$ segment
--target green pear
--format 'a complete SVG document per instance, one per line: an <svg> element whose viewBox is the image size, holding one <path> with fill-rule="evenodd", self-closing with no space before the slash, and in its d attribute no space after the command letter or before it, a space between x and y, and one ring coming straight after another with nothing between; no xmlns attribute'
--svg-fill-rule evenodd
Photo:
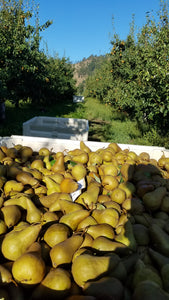
<svg viewBox="0 0 169 300"><path fill-rule="evenodd" d="M83 288L87 282L97 279L99 277L109 273L111 271L117 266L120 260L120 259L118 255L113 253L113 254L105 256L99 256L87 254L82 254L76 257L72 264L71 272L75 282L81 287Z"/></svg>
<svg viewBox="0 0 169 300"><path fill-rule="evenodd" d="M71 277L68 271L62 268L55 268L57 269L52 268L50 269L44 278L34 291L33 291L31 299L33 300L37 300L42 299L42 300L49 299L65 299L65 298L69 293L71 286Z"/></svg>
<svg viewBox="0 0 169 300"><path fill-rule="evenodd" d="M15 280L20 284L27 286L34 285L40 283L43 279L45 275L46 271L46 267L44 262L41 256L41 250L38 243L35 243L30 249L17 258L14 262L12 266L12 274Z"/></svg>
<svg viewBox="0 0 169 300"><path fill-rule="evenodd" d="M169 293L169 263L164 265L163 265L161 269L161 272L160 272L163 284L163 286L166 292Z"/></svg>
<svg viewBox="0 0 169 300"><path fill-rule="evenodd" d="M5 206L1 208L2 213L3 213L5 224L6 224L8 228L12 227L18 223L21 218L21 212L20 208L16 205L7 205L9 206Z"/></svg>
<svg viewBox="0 0 169 300"><path fill-rule="evenodd" d="M148 228L145 226L141 224L133 224L133 233L136 241L139 246L144 246L149 245L150 240Z"/></svg>
<svg viewBox="0 0 169 300"><path fill-rule="evenodd" d="M44 240L51 248L57 244L67 239L70 235L70 230L68 226L64 224L60 223L55 223L57 224L52 224L45 232L44 236Z"/></svg>
<svg viewBox="0 0 169 300"><path fill-rule="evenodd" d="M169 264L169 257L168 257L164 255L163 255L157 251L156 251L153 249L149 247L148 250L149 253L152 260L157 266L160 272L161 269L164 265Z"/></svg>
<svg viewBox="0 0 169 300"><path fill-rule="evenodd" d="M163 284L160 275L156 272L150 267L144 264L144 262L140 259L138 259L137 264L136 262L134 273L133 275L132 286L134 290L141 281L150 280L156 283L157 284L162 288Z"/></svg>
<svg viewBox="0 0 169 300"><path fill-rule="evenodd" d="M86 230L87 234L88 233L95 239L100 236L102 236L106 237L110 239L114 239L115 234L114 231L113 227L111 225L104 223L106 224L102 224L90 225Z"/></svg>
<svg viewBox="0 0 169 300"><path fill-rule="evenodd" d="M66 224L68 226L74 231L77 229L79 223L84 219L90 215L90 211L83 209L82 209L68 213L64 215L60 218L59 222L62 223Z"/></svg>
<svg viewBox="0 0 169 300"><path fill-rule="evenodd" d="M41 225L39 224L35 224L37 225L31 225L18 228L18 230L14 229L6 234L2 242L1 249L3 256L9 260L15 261L18 257L22 255L31 244L36 241L41 229Z"/></svg>
<svg viewBox="0 0 169 300"><path fill-rule="evenodd" d="M169 300L169 294L164 291L164 289L160 288L159 285L154 282L150 280L144 280L138 284L134 290L132 297L132 300L143 300L141 299L148 300L152 299L155 300Z"/></svg>
<svg viewBox="0 0 169 300"><path fill-rule="evenodd" d="M166 232L156 224L152 224L149 228L149 232L151 240L151 242L154 247L154 249L164 255L169 256L169 236L167 232Z"/></svg>
<svg viewBox="0 0 169 300"><path fill-rule="evenodd" d="M143 198L142 196L143 202L144 204L147 209L150 209L150 211L156 211L160 208L162 201L162 200L166 194L167 190L166 187L162 186L159 187L155 189L155 190L148 193L144 194Z"/></svg>
<svg viewBox="0 0 169 300"><path fill-rule="evenodd" d="M89 282L87 282L84 286L84 294L87 295L91 295L95 297L95 299L115 299L120 300L125 298L123 298L124 294L124 288L122 283L121 282L121 281L114 277L107 277L106 276L101 278L100 279Z"/></svg>
<svg viewBox="0 0 169 300"><path fill-rule="evenodd" d="M55 268L63 264L70 264L72 260L72 258L75 252L79 248L83 241L83 237L79 235L72 235L72 236L61 242L55 245L50 251L50 255L52 263L52 266Z"/></svg>

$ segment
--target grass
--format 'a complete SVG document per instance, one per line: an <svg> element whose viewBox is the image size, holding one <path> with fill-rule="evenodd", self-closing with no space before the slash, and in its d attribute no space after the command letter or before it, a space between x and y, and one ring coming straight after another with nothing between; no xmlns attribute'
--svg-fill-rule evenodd
<svg viewBox="0 0 169 300"><path fill-rule="evenodd" d="M43 107L33 106L29 103L21 103L19 108L15 108L10 102L6 102L6 120L4 124L0 126L0 136L22 135L22 123L36 116L44 116L74 118L83 118L89 120L89 140L92 140L106 142L114 142L126 144L141 144L148 145L148 143L143 139L135 121L129 120L126 115L114 111L112 107L101 103L99 100L91 98L87 98L84 103L73 103L71 99L71 101L66 101L57 103L51 107Z"/></svg>

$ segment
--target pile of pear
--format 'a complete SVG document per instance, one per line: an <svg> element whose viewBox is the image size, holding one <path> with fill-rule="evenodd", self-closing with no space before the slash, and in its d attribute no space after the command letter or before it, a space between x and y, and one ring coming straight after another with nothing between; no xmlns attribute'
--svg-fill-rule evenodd
<svg viewBox="0 0 169 300"><path fill-rule="evenodd" d="M109 143L107 147L98 149L94 151L81 141L78 148L55 152L51 149L44 147L35 152L32 147L18 144L11 147L0 146L0 299L11 300L17 299L21 300L60 299L72 300L77 299L91 299L142 300L158 299L163 300L169 299L169 159L163 155L157 160L150 157L149 153L143 152L138 155L129 149L122 150L117 143Z"/></svg>

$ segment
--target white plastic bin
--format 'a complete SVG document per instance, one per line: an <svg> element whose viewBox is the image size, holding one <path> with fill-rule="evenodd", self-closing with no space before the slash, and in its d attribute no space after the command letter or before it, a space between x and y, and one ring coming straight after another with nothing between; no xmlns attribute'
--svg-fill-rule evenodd
<svg viewBox="0 0 169 300"><path fill-rule="evenodd" d="M32 136L41 137L54 138L61 139L80 140L87 141L88 139L89 124L88 120L83 119L67 118L59 118L51 117L37 116L23 123L23 136Z"/></svg>
<svg viewBox="0 0 169 300"><path fill-rule="evenodd" d="M19 144L32 147L34 151L38 151L41 147L46 147L56 152L61 151L68 150L72 150L80 147L80 141L75 140L57 139L39 137L21 136L13 135L9 137L0 137L0 146L3 145L8 146L6 147L11 147L17 144ZM133 151L137 154L140 154L141 152L145 152L149 153L150 157L158 160L163 154L167 157L169 157L169 150L163 147L148 146L140 145L118 144L121 148L122 150L127 149L131 150L129 151ZM101 148L105 148L110 144L108 143L100 142L86 141L85 143L92 151L96 151L96 150Z"/></svg>

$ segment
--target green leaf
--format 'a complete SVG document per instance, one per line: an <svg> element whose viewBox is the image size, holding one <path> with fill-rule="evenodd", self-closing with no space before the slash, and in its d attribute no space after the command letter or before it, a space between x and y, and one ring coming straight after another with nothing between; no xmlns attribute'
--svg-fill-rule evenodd
<svg viewBox="0 0 169 300"><path fill-rule="evenodd" d="M57 160L51 160L50 163L52 167L56 161Z"/></svg>

